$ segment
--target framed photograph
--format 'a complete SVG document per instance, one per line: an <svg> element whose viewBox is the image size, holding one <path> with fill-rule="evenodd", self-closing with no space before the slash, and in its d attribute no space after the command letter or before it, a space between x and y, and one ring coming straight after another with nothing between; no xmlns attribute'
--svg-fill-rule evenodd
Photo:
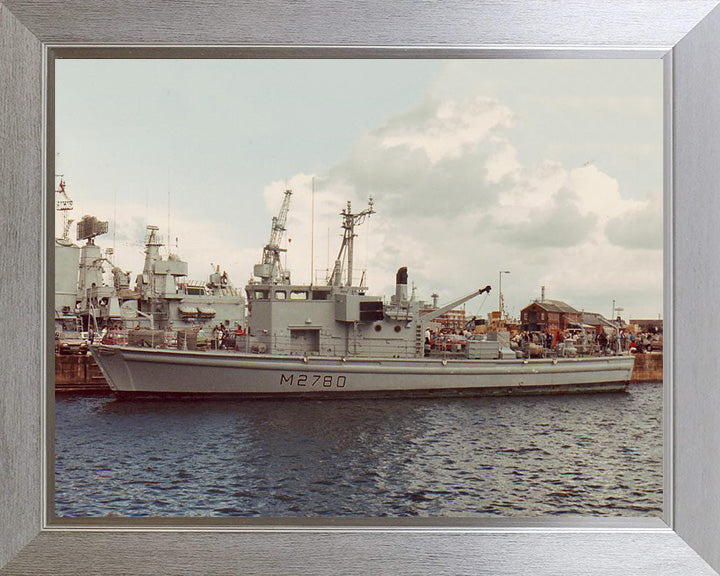
<svg viewBox="0 0 720 576"><path fill-rule="evenodd" d="M157 59L119 50L98 59L65 58L60 48L53 50L54 102L48 121L55 133L54 301L55 332L54 457L51 525L155 516L182 523L189 515L234 521L286 522L396 518L418 526L445 518L479 522L488 517L584 516L657 518L662 516L663 64L659 59L244 59L242 52L206 50L207 59Z"/></svg>
<svg viewBox="0 0 720 576"><path fill-rule="evenodd" d="M225 28L226 13L216 6L196 20L189 11L176 14L185 36L153 31L153 26L135 14L90 13L76 7L58 6L52 26L28 2L0 3L1 32L9 57L2 62L15 82L4 85L1 95L9 121L3 123L3 142L9 142L1 176L8 190L4 223L3 273L12 279L3 304L6 365L2 454L7 463L0 479L11 489L2 496L4 526L0 562L10 570L79 571L79 551L94 558L93 570L123 573L149 569L138 562L152 556L158 572L187 570L272 572L319 573L355 572L436 573L478 572L520 574L529 562L541 573L586 572L654 574L685 572L711 574L720 564L715 536L720 505L711 496L720 478L720 464L713 448L718 417L710 410L719 393L707 385L715 376L711 356L716 352L706 309L697 303L709 300L717 271L703 267L718 236L712 220L716 165L712 163L712 128L720 123L712 100L703 99L720 81L713 55L720 18L713 2L667 4L664 8L629 3L602 13L584 4L565 9L550 5L519 10L512 40L496 6L468 4L450 11L451 30L442 25L434 5L424 5L409 37L400 42L398 27L387 27L381 6L361 14L369 24L364 32L341 24L355 9L348 4L331 14L305 16L306 28L294 23L292 41L281 41L283 26L294 17L277 5L272 21L262 19L272 7L230 9L240 31ZM45 223L55 206L58 161L54 144L63 136L47 118L57 118L58 60L90 58L97 64L114 54L102 44L130 46L148 42L166 45L124 53L146 58L212 59L217 50L197 44L234 44L236 53L262 67L265 58L326 62L402 59L419 67L450 58L466 63L526 58L644 58L663 70L664 99L658 115L663 118L663 309L658 311L664 320L664 476L662 518L533 518L453 519L441 513L423 522L363 518L270 520L261 511L253 522L163 520L162 515L133 522L81 510L71 522L58 522L52 485L55 448L53 413L45 411L53 389L41 386L55 361L47 349L27 345L28 339L52 342L52 286L42 264L49 255ZM458 133L437 135L438 126L419 134L405 116L389 114L393 130L368 132L383 139L385 149L421 149L435 160L458 156ZM496 135L486 155L484 176L497 183L518 168L504 135ZM586 18L557 39L553 31L525 27L522 22L551 21L565 11L582 11ZM303 178L299 171L265 193L297 188L308 205L328 181ZM319 266L318 250L312 248L309 260L299 265L333 286L330 249ZM325 345L305 319L289 345L313 348ZM648 236L622 234L641 225L619 211L616 241L645 242ZM395 302L414 301L401 274L382 283L395 289ZM371 216L380 203L358 206L367 189L356 186L352 214ZM497 311L504 322L516 312L520 326L524 308L506 312L501 291ZM484 120L502 122L502 110L484 102ZM467 90L468 80L479 72L458 71L456 84ZM282 220L281 200L267 200L269 212ZM168 193L167 242L171 246L170 225L182 226L169 215L172 194ZM348 179L356 165L328 171ZM226 271L212 263L220 287ZM636 10L655 24L639 26ZM284 268L281 254L264 262ZM493 262L510 292L501 262ZM249 342L246 346L277 345L277 341ZM574 321L586 329L584 310ZM113 75L111 61L98 75ZM311 238L331 237L323 220L323 232ZM637 211L657 209L658 199ZM625 304L613 301L611 317ZM429 279L434 272L420 269L420 278ZM197 304L196 316L211 312ZM592 212L573 212L579 221ZM160 19L166 7L154 5ZM379 103L392 106L392 94ZM137 110L153 115L150 105ZM141 306L133 320L141 324ZM482 31L469 24L483 21ZM585 173L595 165L588 157Z"/></svg>

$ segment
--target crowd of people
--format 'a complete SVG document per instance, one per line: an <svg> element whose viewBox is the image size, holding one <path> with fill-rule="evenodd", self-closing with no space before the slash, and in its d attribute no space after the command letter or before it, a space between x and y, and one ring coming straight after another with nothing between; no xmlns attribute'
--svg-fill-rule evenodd
<svg viewBox="0 0 720 576"><path fill-rule="evenodd" d="M555 335L548 331L538 332L519 332L511 339L521 348L530 343L538 344L547 349L553 349L561 345L564 347L571 346L585 353L610 354L620 352L642 353L662 349L662 339L660 334L653 332L642 332L636 333L627 327L619 330L609 330L601 329L597 331L570 330L558 331Z"/></svg>
<svg viewBox="0 0 720 576"><path fill-rule="evenodd" d="M582 353L601 354L623 352L641 353L662 350L662 333L656 330L636 333L628 328L618 330L583 331L579 329L560 331L554 333L546 330L537 332L521 331L510 331L510 348L527 352L532 346L551 353L571 347ZM425 349L426 355L434 350L459 353L464 350L468 339L481 337L483 336L466 330L444 328L435 329L427 327L425 334ZM206 347L216 350L236 350L237 337L245 334L244 330L240 327L233 331L221 323L217 323L209 335L200 325L196 326L197 344L200 348ZM106 327L97 335L103 343L117 344L126 342L125 331L118 326L112 325L109 331ZM94 336L92 329L88 336L91 344ZM168 326L167 331L175 335L172 326Z"/></svg>
<svg viewBox="0 0 720 576"><path fill-rule="evenodd" d="M546 330L537 332L519 331L511 331L510 348L526 351L532 346L551 352L573 348L579 353L598 354L610 354L621 352L643 353L662 349L662 334L657 332L635 332L627 327L619 330L607 330L587 331L579 329L551 332ZM454 330L443 328L436 330L427 327L425 334L426 354L434 350L460 352L465 348L467 340L474 337L479 338L483 337L466 330Z"/></svg>
<svg viewBox="0 0 720 576"><path fill-rule="evenodd" d="M220 350L233 350L236 348L237 336L246 334L240 326L234 332L223 324L217 324L212 330L210 341L207 343L211 349Z"/></svg>

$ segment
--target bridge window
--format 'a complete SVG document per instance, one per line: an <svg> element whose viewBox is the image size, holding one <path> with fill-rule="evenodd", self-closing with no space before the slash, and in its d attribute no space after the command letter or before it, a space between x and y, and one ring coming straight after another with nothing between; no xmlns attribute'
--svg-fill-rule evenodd
<svg viewBox="0 0 720 576"><path fill-rule="evenodd" d="M384 310L382 301L361 301L359 305L360 309L360 321L365 322L382 321L384 318Z"/></svg>

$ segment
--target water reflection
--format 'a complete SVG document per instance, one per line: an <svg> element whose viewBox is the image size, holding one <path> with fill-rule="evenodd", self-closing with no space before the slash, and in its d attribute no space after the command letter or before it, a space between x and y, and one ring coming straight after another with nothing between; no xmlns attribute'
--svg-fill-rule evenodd
<svg viewBox="0 0 720 576"><path fill-rule="evenodd" d="M561 514L644 516L661 514L662 488L661 384L633 386L627 394L510 398L414 399L326 401L301 400L233 401L224 400L119 402L111 398L56 398L56 511L59 516L145 515L156 516L475 516L484 515L529 516Z"/></svg>

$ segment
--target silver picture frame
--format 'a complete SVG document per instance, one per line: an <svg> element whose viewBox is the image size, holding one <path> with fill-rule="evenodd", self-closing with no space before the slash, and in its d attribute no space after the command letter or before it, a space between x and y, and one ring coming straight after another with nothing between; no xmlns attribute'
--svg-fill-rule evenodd
<svg viewBox="0 0 720 576"><path fill-rule="evenodd" d="M202 3L150 1L0 0L0 280L0 385L0 574L152 574L159 573L436 574L715 574L720 567L720 387L715 385L719 375L720 340L714 336L720 268L714 258L720 237L713 215L719 213L720 129L720 11L717 0L631 0L600 4L590 1L461 0L450 5L437 2L291 2L210 1ZM352 522L258 523L254 525L98 522L58 526L48 516L48 460L53 452L46 412L47 337L46 304L52 289L45 273L47 186L54 176L47 159L47 120L53 50L101 51L110 47L134 47L140 55L148 46L177 55L180 50L195 54L221 46L283 57L520 57L524 58L621 57L663 58L665 74L665 349L664 424L665 494L663 519L494 520L483 522Z"/></svg>

